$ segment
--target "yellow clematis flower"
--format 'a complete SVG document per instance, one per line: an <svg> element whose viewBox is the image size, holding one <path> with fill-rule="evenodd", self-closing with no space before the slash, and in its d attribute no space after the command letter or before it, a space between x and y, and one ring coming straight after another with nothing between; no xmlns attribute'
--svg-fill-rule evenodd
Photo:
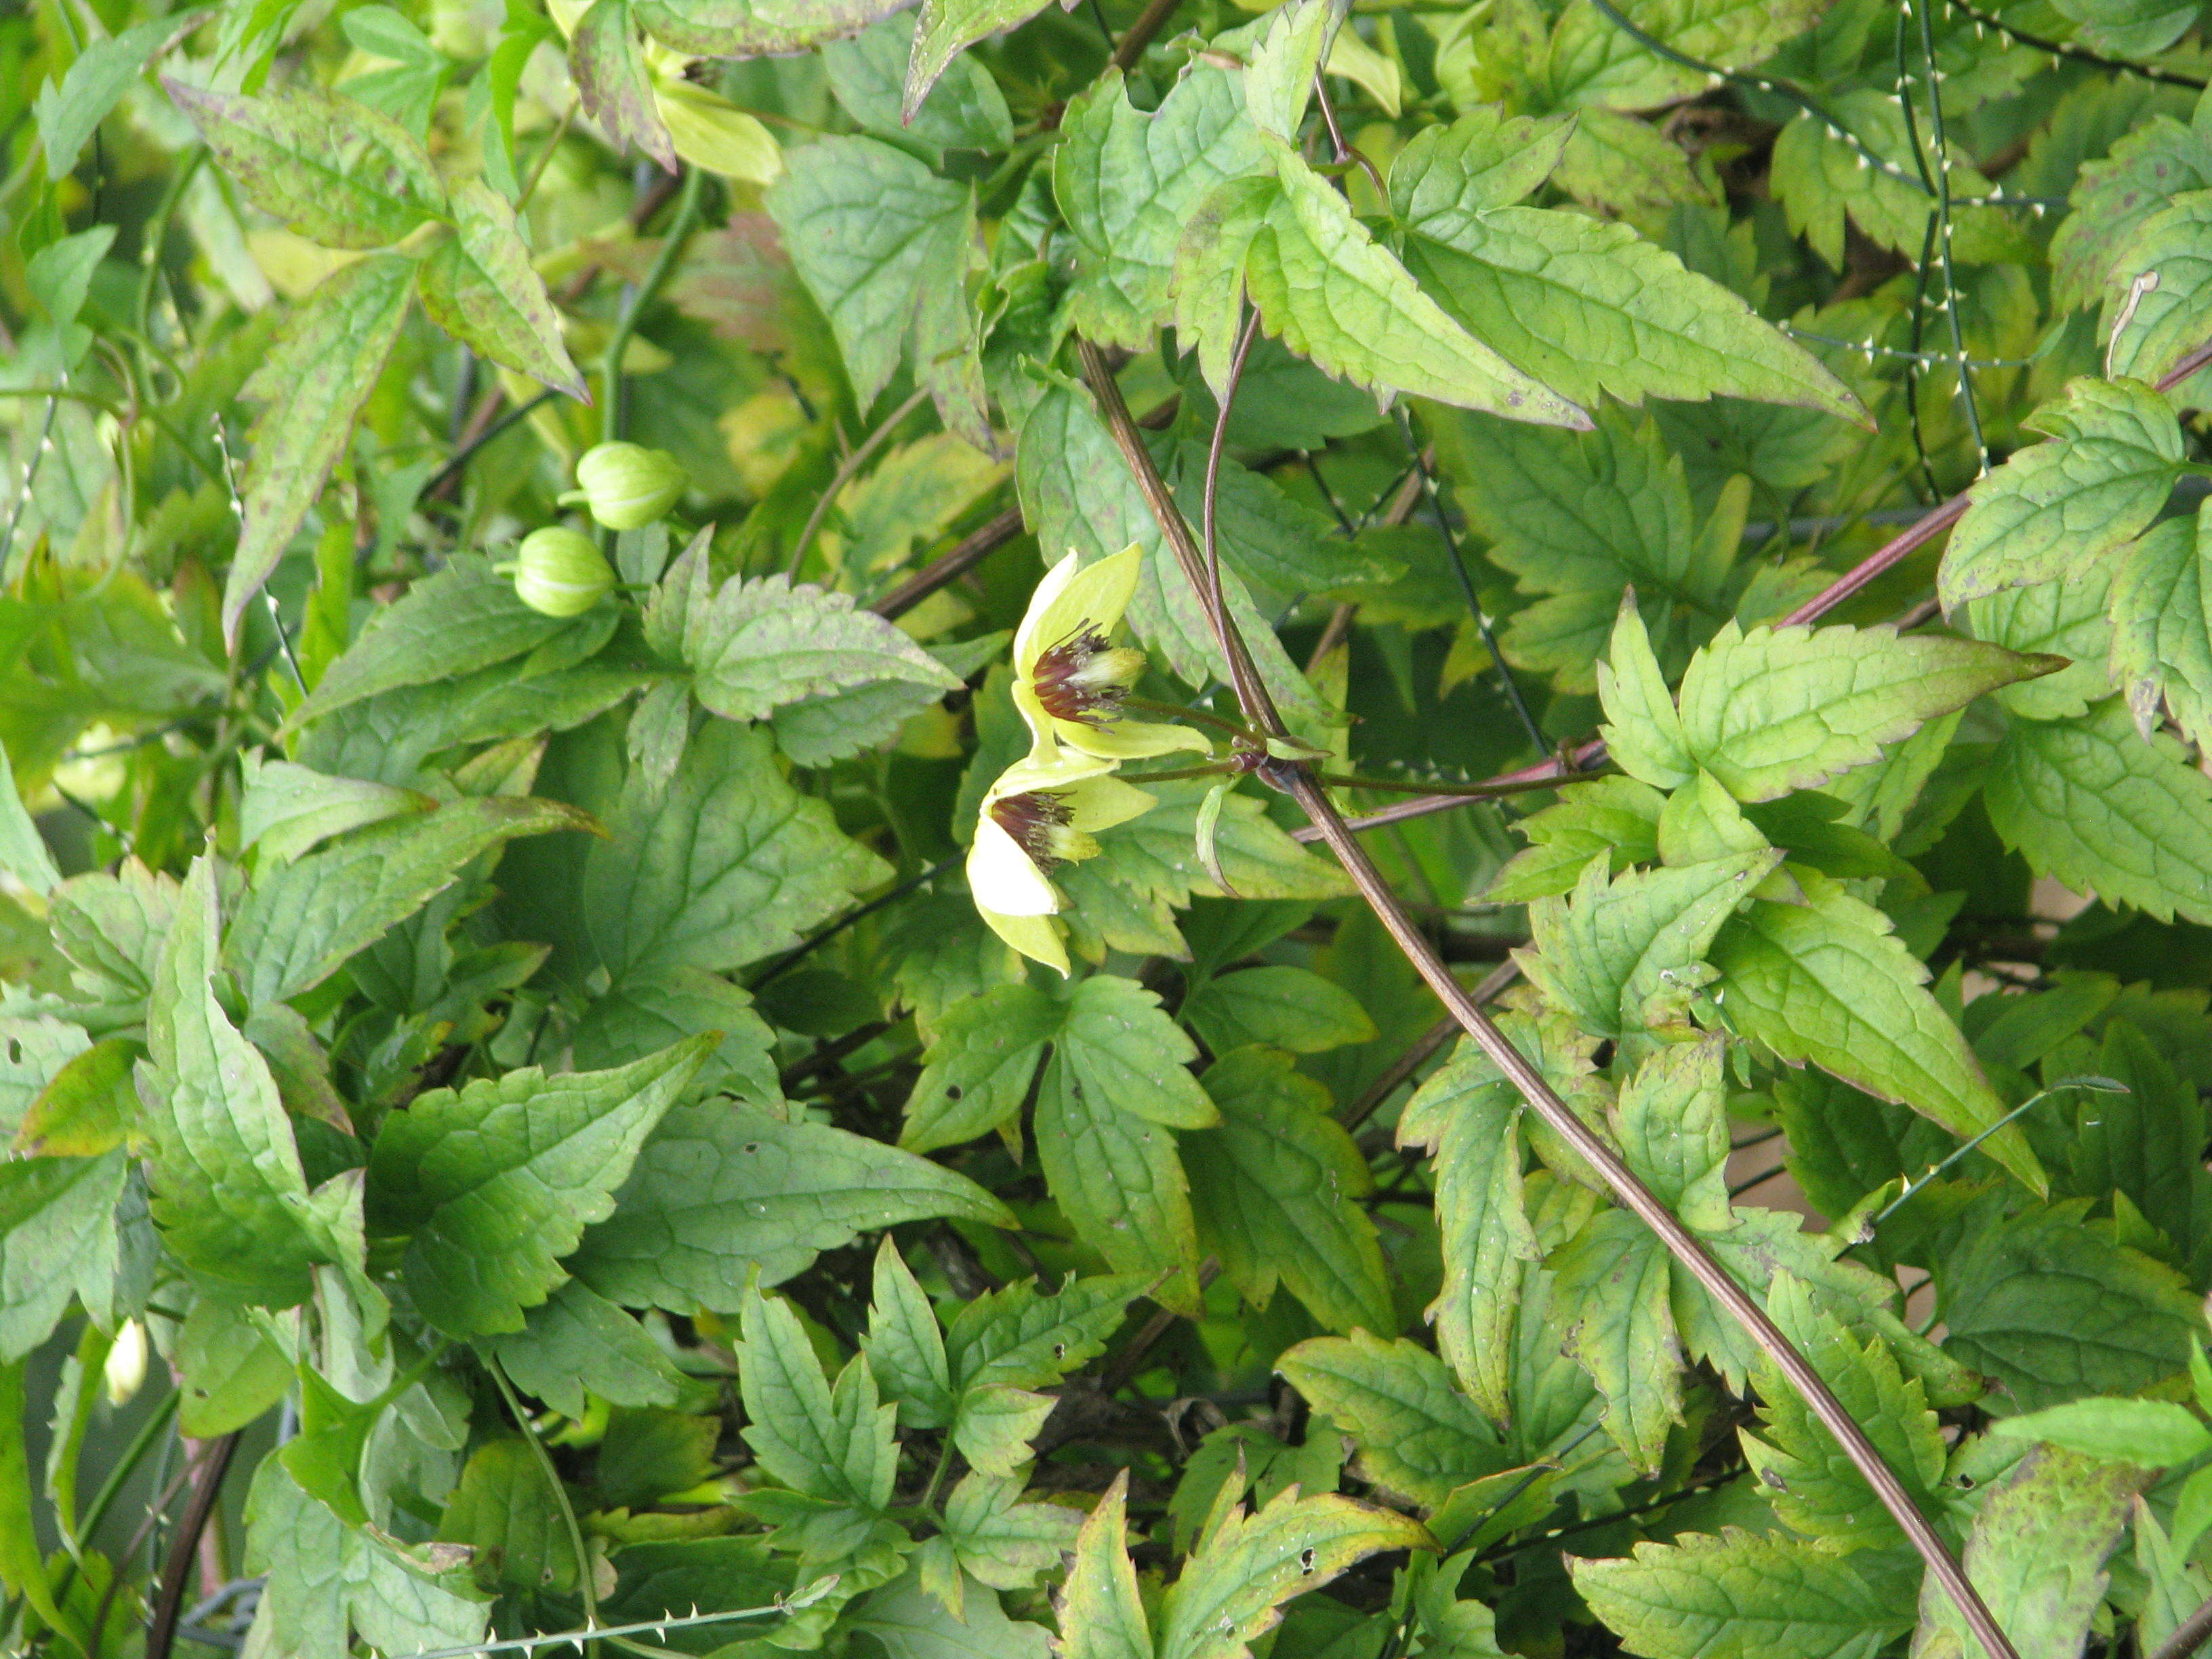
<svg viewBox="0 0 2212 1659"><path fill-rule="evenodd" d="M1083 567L1073 552L1048 571L1036 589L1013 642L1014 702L1034 736L1031 760L1049 761L1063 745L1087 756L1114 760L1152 757L1182 750L1208 750L1207 739L1182 726L1133 721L1124 717L1121 707L1145 667L1143 652L1108 643L1131 600L1141 570L1142 550L1133 544L1119 553Z"/></svg>
<svg viewBox="0 0 2212 1659"><path fill-rule="evenodd" d="M1152 796L1113 777L1114 760L1064 754L1047 762L1032 757L1007 769L985 793L966 867L972 899L983 920L1014 950L1066 975L1071 969L1064 943L1065 926L1056 919L1064 900L1048 878L1054 867L1097 855L1101 849L1093 834L1139 816L1156 804Z"/></svg>

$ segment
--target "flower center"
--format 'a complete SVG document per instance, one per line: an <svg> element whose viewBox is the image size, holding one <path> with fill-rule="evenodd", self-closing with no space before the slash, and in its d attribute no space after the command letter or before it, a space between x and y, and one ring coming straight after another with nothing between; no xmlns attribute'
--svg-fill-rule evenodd
<svg viewBox="0 0 2212 1659"><path fill-rule="evenodd" d="M1038 702L1054 718L1096 727L1118 717L1122 702L1144 668L1145 658L1140 651L1109 647L1101 631L1085 623L1073 635L1040 653L1032 679Z"/></svg>
<svg viewBox="0 0 2212 1659"><path fill-rule="evenodd" d="M991 817L1039 868L1047 870L1069 860L1073 836L1067 828L1072 814L1062 795L1048 791L1030 791L1000 798L988 808Z"/></svg>

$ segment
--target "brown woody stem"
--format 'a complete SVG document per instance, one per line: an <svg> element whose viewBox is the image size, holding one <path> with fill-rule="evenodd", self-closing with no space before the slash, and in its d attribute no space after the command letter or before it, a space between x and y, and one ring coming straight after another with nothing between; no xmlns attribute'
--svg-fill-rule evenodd
<svg viewBox="0 0 2212 1659"><path fill-rule="evenodd" d="M1539 1070L1504 1036L1447 967L1308 768L1296 763L1275 763L1267 775L1302 808L1394 941L1460 1025L1551 1128L1600 1174L1619 1202L1644 1222L1688 1273L1735 1320L1792 1385L1837 1441L1954 1601L1990 1659L2018 1659L2015 1651L1958 1563L1873 1443L1808 1362L1695 1236L1639 1179L1607 1142L1570 1109ZM1199 599L1206 599L1206 568L1200 550L1159 474L1097 346L1079 338L1078 356L1099 409ZM1243 708L1248 720L1274 735L1287 735L1263 691ZM1232 619L1222 616L1217 643L1231 664L1249 660Z"/></svg>

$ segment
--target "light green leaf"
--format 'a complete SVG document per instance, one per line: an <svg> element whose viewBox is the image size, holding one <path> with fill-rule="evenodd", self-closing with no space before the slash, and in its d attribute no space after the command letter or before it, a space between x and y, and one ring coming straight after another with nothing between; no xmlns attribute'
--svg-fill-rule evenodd
<svg viewBox="0 0 2212 1659"><path fill-rule="evenodd" d="M1125 1471L1115 1478L1079 1530L1059 1611L1061 1636L1060 1659L1156 1659L1153 1641L1132 1562L1124 1543L1127 1476Z"/></svg>
<svg viewBox="0 0 2212 1659"><path fill-rule="evenodd" d="M2133 1498L2145 1478L2140 1471L2051 1446L2030 1451L1985 1497L1961 1553L1961 1564L2002 1629L2013 1637L2021 1659L2069 1659L2081 1652L2109 1582L2102 1566L2124 1535ZM1920 1594L1921 1627L1913 1646L1914 1659L1966 1659L1982 1655L1983 1646L1965 1630L1963 1616L1939 1583L1929 1582Z"/></svg>
<svg viewBox="0 0 2212 1659"><path fill-rule="evenodd" d="M1529 918L1536 949L1521 957L1525 972L1594 1035L1617 1037L1640 1031L1647 1023L1644 1010L1652 998L1687 988L1683 971L1703 961L1716 934L1741 902L1782 860L1781 851L1771 848L1674 867L1634 872L1613 879L1601 859L1586 865L1573 898L1541 897L1530 905Z"/></svg>
<svg viewBox="0 0 2212 1659"><path fill-rule="evenodd" d="M2196 21L2196 13L2186 5L2173 4L2172 0L2062 0L2053 7L2063 15L2081 24L2080 40L2093 50L2133 58L2151 58L2175 43Z"/></svg>
<svg viewBox="0 0 2212 1659"><path fill-rule="evenodd" d="M868 1332L860 1344L882 1389L897 1403L902 1425L935 1429L950 1424L955 1402L945 1347L934 1309L888 1233L878 1248L874 1263Z"/></svg>
<svg viewBox="0 0 2212 1659"><path fill-rule="evenodd" d="M1994 696L2010 714L2029 720L2069 719L2083 714L2116 690L2109 663L2114 636L2107 610L2116 561L2108 559L2090 566L2074 577L1997 592L1966 605L1964 616L1973 635L2022 653L2054 654L2071 659L2071 665L2057 672L2000 689Z"/></svg>
<svg viewBox="0 0 2212 1659"><path fill-rule="evenodd" d="M1623 592L1606 659L1596 666L1596 688L1608 721L1600 729L1609 754L1632 777L1660 788L1673 789L1690 781L1699 769L1689 752L1675 705L1651 646L1632 589Z"/></svg>
<svg viewBox="0 0 2212 1659"><path fill-rule="evenodd" d="M1438 1358L1408 1340L1387 1340L1363 1330L1349 1338L1311 1338L1281 1355L1276 1368L1313 1407L1350 1432L1358 1446L1358 1468L1363 1478L1393 1493L1431 1509L1444 1503L1455 1488L1505 1468L1510 1461L1488 1420L1453 1385L1450 1375Z"/></svg>
<svg viewBox="0 0 2212 1659"><path fill-rule="evenodd" d="M1077 276L1067 301L1075 327L1103 343L1143 349L1167 310L1178 243L1201 204L1221 182L1264 169L1261 135L1244 117L1242 76L1202 64L1179 81L1153 112L1141 113L1129 101L1120 70L1109 70L1088 93L1069 103L1053 159L1054 193L1077 246Z"/></svg>
<svg viewBox="0 0 2212 1659"><path fill-rule="evenodd" d="M1045 0L926 0L915 30L899 108L902 117L911 118L922 107L934 85L959 52L988 35L1014 27L1042 9Z"/></svg>
<svg viewBox="0 0 2212 1659"><path fill-rule="evenodd" d="M1042 992L1024 984L996 986L949 1006L937 1024L920 1074L908 1099L900 1144L915 1152L925 1152L985 1134L1017 1115L1036 1074L1043 1044L1058 1034L1065 1018L1065 1007Z"/></svg>
<svg viewBox="0 0 2212 1659"><path fill-rule="evenodd" d="M851 33L890 9L882 0L793 0L773 5L757 3L757 0L634 0L634 13L647 33L677 52L706 57L742 58L798 53L823 41Z"/></svg>
<svg viewBox="0 0 2212 1659"><path fill-rule="evenodd" d="M1590 1375L1607 1400L1604 1420L1607 1434L1638 1468L1657 1472L1669 1428L1681 1418L1683 1356L1670 1304L1671 1261L1665 1248L1641 1221L1626 1211L1607 1210L1595 1217L1549 1261L1563 1312L1571 1321L1562 1346Z"/></svg>
<svg viewBox="0 0 2212 1659"><path fill-rule="evenodd" d="M1956 1027L1924 988L1927 969L1893 933L1888 918L1819 874L1792 866L1807 896L1804 904L1754 900L1747 914L1723 925L1708 954L1721 974L1715 1000L1735 1030L1767 1045L1787 1061L1808 1060L1874 1096L1902 1103L1964 1139L1990 1129L2005 1113ZM2046 1179L2016 1123L1991 1133L1980 1147L2033 1190L2043 1191Z"/></svg>
<svg viewBox="0 0 2212 1659"><path fill-rule="evenodd" d="M2180 427L2167 400L2138 380L2077 378L2069 383L2062 398L2034 411L2025 424L2051 434L2048 441L2023 448L1972 486L1972 506L1954 530L1942 563L1938 588L1947 611L1968 600L2003 588L2029 585L2087 568L2142 532L2160 512L2179 473L2183 455Z"/></svg>
<svg viewBox="0 0 2212 1659"><path fill-rule="evenodd" d="M196 860L179 898L177 916L156 966L146 1016L149 1060L144 1075L155 1148L151 1165L154 1216L168 1249L208 1287L232 1300L289 1307L309 1294L311 1265L340 1259L326 1214L310 1200L293 1132L267 1065L230 1022L214 993L217 931L213 859Z"/></svg>
<svg viewBox="0 0 2212 1659"><path fill-rule="evenodd" d="M365 698L399 687L449 681L536 651L566 633L581 635L584 625L535 611L519 599L511 580L493 573L489 559L467 554L450 560L442 568L413 583L403 598L374 611L344 653L331 665L288 725L301 727Z"/></svg>
<svg viewBox="0 0 2212 1659"><path fill-rule="evenodd" d="M2185 733L2201 745L2212 739L2212 624L2204 577L2206 517L2202 508L2197 520L2175 518L2157 525L2120 558L2110 589L2113 673L2141 731L2147 733L2156 728L2162 703Z"/></svg>
<svg viewBox="0 0 2212 1659"><path fill-rule="evenodd" d="M500 1364L517 1388L574 1420L585 1417L586 1393L618 1407L671 1406L678 1399L682 1379L671 1360L631 1316L599 1296L580 1279L562 1284L547 1300L527 1311L522 1331L495 1336L491 1345Z"/></svg>
<svg viewBox="0 0 2212 1659"><path fill-rule="evenodd" d="M437 803L416 792L368 781L331 776L289 761L264 759L257 751L242 757L243 791L239 808L240 848L258 848L264 865L289 863L321 841L397 817L434 810Z"/></svg>
<svg viewBox="0 0 2212 1659"><path fill-rule="evenodd" d="M709 1044L702 1037L615 1071L546 1076L533 1067L422 1095L404 1113L388 1116L370 1152L368 1202L384 1224L408 1235L400 1271L423 1316L442 1332L464 1337L522 1329L525 1314L568 1276L557 1260L574 1249L586 1224L605 1218L644 1139L697 1071Z"/></svg>
<svg viewBox="0 0 2212 1659"><path fill-rule="evenodd" d="M2117 258L2138 228L2183 191L2196 191L2212 185L2212 133L2165 114L2155 114L2112 143L2108 156L2084 161L2069 197L2069 209L2051 240L2053 301L2069 310L2093 308L2106 289Z"/></svg>
<svg viewBox="0 0 2212 1659"><path fill-rule="evenodd" d="M43 898L60 884L62 878L15 784L12 766L3 748L0 748L0 869Z"/></svg>
<svg viewBox="0 0 2212 1659"><path fill-rule="evenodd" d="M2076 720L2014 722L1990 760L1984 793L1991 822L2008 845L2021 850L2037 870L2079 891L2093 891L2112 902L2132 905L2162 921L2179 915L2212 923L2212 780L2185 762L2180 744L2162 732L2142 738L2121 699L2112 697Z"/></svg>
<svg viewBox="0 0 2212 1659"><path fill-rule="evenodd" d="M234 640L245 607L274 569L349 438L356 416L373 390L396 339L417 277L415 263L398 255L378 254L343 267L319 284L307 301L287 315L268 351L239 395L265 405L252 429L252 450L241 482L242 523L223 594L222 619L226 634Z"/></svg>
<svg viewBox="0 0 2212 1659"><path fill-rule="evenodd" d="M1004 1206L969 1179L914 1155L827 1125L787 1121L757 1108L714 1101L671 1109L639 1154L635 1171L616 1194L612 1216L588 1230L568 1267L610 1300L685 1313L734 1311L750 1273L771 1285L806 1269L819 1251L844 1245L862 1231L943 1215L989 1225L1012 1224Z"/></svg>
<svg viewBox="0 0 2212 1659"><path fill-rule="evenodd" d="M1158 1659L1244 1659L1253 1641L1280 1622L1283 1602L1324 1585L1355 1562L1382 1550L1434 1547L1425 1529L1405 1516L1334 1494L1302 1497L1288 1488L1255 1516L1234 1510L1191 1556L1162 1603Z"/></svg>
<svg viewBox="0 0 2212 1659"><path fill-rule="evenodd" d="M166 78L163 84L254 204L325 247L366 250L393 244L446 209L446 196L430 158L413 136L386 115L307 86L293 86L264 99L206 90Z"/></svg>
<svg viewBox="0 0 2212 1659"><path fill-rule="evenodd" d="M1012 143L1012 126L1005 97L989 73L975 60L957 57L945 64L932 89L909 106L903 99L917 30L914 14L899 11L872 25L854 37L830 43L822 49L822 60L836 99L863 129L924 145L932 150L999 151Z"/></svg>
<svg viewBox="0 0 2212 1659"><path fill-rule="evenodd" d="M2002 1384L2019 1405L2031 1412L2093 1392L2136 1390L2172 1376L2184 1366L2197 1316L2193 1302L2173 1269L2115 1241L2106 1228L2085 1224L2088 1200L2078 1200L2005 1217L1993 1213L1989 1200L1972 1211L1937 1281L1939 1314L1947 1328L1946 1352Z"/></svg>
<svg viewBox="0 0 2212 1659"><path fill-rule="evenodd" d="M449 335L493 361L582 401L587 398L586 388L563 342L559 318L534 267L514 211L501 196L477 179L457 184L452 196L455 232L438 243L421 266L420 295L425 313Z"/></svg>
<svg viewBox="0 0 2212 1659"><path fill-rule="evenodd" d="M775 708L806 698L889 680L941 691L957 688L961 681L890 622L855 609L851 597L803 584L793 587L781 575L751 580L732 576L708 606L692 606L684 622L684 656L695 672L694 693L704 706L732 720L760 720Z"/></svg>
<svg viewBox="0 0 2212 1659"><path fill-rule="evenodd" d="M1279 141L1269 144L1278 189L1243 256L1243 278L1268 333L1325 371L1382 395L1396 392L1525 422L1587 428L1589 418L1571 402L1518 370L1448 316L1389 251L1375 243L1343 196Z"/></svg>
<svg viewBox="0 0 2212 1659"><path fill-rule="evenodd" d="M1990 1431L2002 1437L2042 1442L2092 1458L2131 1464L2144 1468L2162 1468L2191 1462L2212 1449L2212 1431L2186 1407L2171 1401L2102 1397L2070 1401L1994 1423Z"/></svg>
<svg viewBox="0 0 2212 1659"><path fill-rule="evenodd" d="M1441 1354L1476 1402L1497 1422L1510 1416L1511 1337L1522 1278L1520 1263L1536 1261L1540 1254L1524 1206L1520 1096L1474 1048L1464 1044L1448 1063L1424 1082L1401 1115L1400 1145L1429 1144L1433 1151L1437 1224L1443 1250L1443 1280L1432 1308ZM1522 1021L1509 1025L1519 1047Z"/></svg>
<svg viewBox="0 0 2212 1659"><path fill-rule="evenodd" d="M897 1455L892 1431L896 1407L878 1404L875 1382L862 1357L849 1362L834 1392L823 1376L821 1364L791 1307L780 1297L765 1297L749 1286L743 1296L739 1376L748 1424L744 1434L767 1473L799 1493L878 1509L890 1498Z"/></svg>
<svg viewBox="0 0 2212 1659"><path fill-rule="evenodd" d="M1455 226L1488 210L1514 206L1537 188L1555 167L1574 125L1571 115L1506 118L1497 106L1483 105L1468 111L1454 123L1430 125L1416 133L1394 159L1388 176L1392 212L1401 222L1438 240L1449 242Z"/></svg>
<svg viewBox="0 0 2212 1659"><path fill-rule="evenodd" d="M469 798L371 826L273 871L263 871L246 895L225 944L225 958L239 973L252 1002L278 1002L319 984L350 957L463 876L472 860L514 836L585 828L591 821L572 806L526 797Z"/></svg>
<svg viewBox="0 0 2212 1659"><path fill-rule="evenodd" d="M1894 1356L1878 1337L1863 1345L1834 1315L1820 1307L1802 1280L1778 1273L1767 1299L1769 1313L1868 1435L1923 1514L1936 1510L1948 1448L1920 1379L1905 1376ZM1744 1453L1776 1513L1799 1533L1828 1538L1840 1548L1903 1547L1906 1540L1854 1465L1790 1385L1768 1365L1760 1372L1764 1441L1742 1431Z"/></svg>
<svg viewBox="0 0 2212 1659"><path fill-rule="evenodd" d="M1845 1555L1823 1541L1750 1533L1729 1527L1717 1537L1687 1533L1673 1544L1639 1543L1630 1558L1569 1560L1573 1585L1631 1652L1652 1659L1869 1659L1915 1622L1910 1602L1919 1571L1917 1558L1901 1553Z"/></svg>
<svg viewBox="0 0 2212 1659"><path fill-rule="evenodd" d="M1878 759L1884 747L1985 692L2064 665L2057 659L2026 657L1982 642L1925 635L1899 636L1893 627L1756 627L1745 633L1731 621L1692 659L1681 684L1679 702L1686 743L1692 757L1742 801L1770 800L1797 788L1816 787L1838 774Z"/></svg>
<svg viewBox="0 0 2212 1659"><path fill-rule="evenodd" d="M678 160L673 142L658 107L635 34L629 0L594 0L575 24L568 54L569 69L583 112L621 149L633 146L658 162L667 173L678 171Z"/></svg>
<svg viewBox="0 0 2212 1659"><path fill-rule="evenodd" d="M1373 1223L1357 1201L1373 1187L1367 1164L1349 1134L1331 1117L1328 1090L1295 1071L1290 1054L1255 1045L1225 1054L1206 1073L1205 1085L1221 1114L1221 1127L1196 1132L1186 1144L1193 1204L1203 1237L1248 1302L1264 1308L1280 1278L1324 1329L1389 1333L1397 1324L1390 1286Z"/></svg>
<svg viewBox="0 0 2212 1659"><path fill-rule="evenodd" d="M908 153L869 137L838 136L789 151L787 173L769 191L766 201L800 277L830 320L860 404L871 404L896 369L919 310L931 291L962 297L973 232L974 199L970 187L942 179ZM649 32L681 50L693 50L657 21L676 8L666 0L637 0L636 11ZM744 0L680 0L685 10L750 9Z"/></svg>
<svg viewBox="0 0 2212 1659"><path fill-rule="evenodd" d="M1661 1047L1643 1060L1621 1091L1614 1120L1623 1158L1639 1178L1687 1224L1701 1232L1720 1232L1733 1224L1725 1176L1730 1143L1722 1066L1724 1045L1719 1038Z"/></svg>
<svg viewBox="0 0 2212 1659"><path fill-rule="evenodd" d="M633 775L611 823L612 841L594 844L586 858L582 902L592 940L616 985L681 966L726 971L793 945L800 934L846 907L853 895L890 877L882 860L839 832L827 803L799 794L779 771L765 732L724 721L709 721L691 741L673 779L660 791Z"/></svg>
<svg viewBox="0 0 2212 1659"><path fill-rule="evenodd" d="M1083 1518L1076 1510L1053 1503L1020 1503L1023 1482L970 1474L954 1486L945 1502L945 1531L962 1569L990 1589L1006 1590L1030 1588L1040 1574L1057 1567L1063 1553L1073 1550Z"/></svg>
<svg viewBox="0 0 2212 1659"><path fill-rule="evenodd" d="M1012 1479L1021 1475L1034 1456L1030 1443L1042 1429L1057 1402L1050 1396L999 1383L970 1384L962 1390L952 1428L952 1442L974 1468L988 1476Z"/></svg>
<svg viewBox="0 0 2212 1659"><path fill-rule="evenodd" d="M108 1319L118 1253L114 1215L130 1162L121 1152L111 1151L95 1158L18 1158L0 1163L0 1364L12 1364L46 1340L75 1296L96 1318Z"/></svg>
<svg viewBox="0 0 2212 1659"><path fill-rule="evenodd" d="M2112 334L2106 358L2107 373L2151 383L2160 380L2212 331L2212 190L2196 190L2173 197L2169 205L2143 222L2124 243L2105 288L2106 315L2118 323L2122 311L2130 313Z"/></svg>
<svg viewBox="0 0 2212 1659"><path fill-rule="evenodd" d="M1515 826L1532 843L1509 860L1484 894L1485 902L1511 903L1571 890L1586 864L1601 856L1616 872L1635 864L1657 861L1656 830L1665 798L1636 777L1608 777L1565 786L1557 804L1528 815Z"/></svg>
<svg viewBox="0 0 2212 1659"><path fill-rule="evenodd" d="M1019 1388L1048 1387L1104 1351L1109 1336L1121 1325L1126 1307L1146 1286L1134 1276L1097 1276L1076 1279L1052 1297L1039 1296L1033 1280L1020 1281L975 1298L963 1308L946 1332L946 1346L955 1380L963 1387L994 1384Z"/></svg>
<svg viewBox="0 0 2212 1659"><path fill-rule="evenodd" d="M1621 9L1638 27L1684 54L1724 69L1746 69L1764 62L1782 46L1815 25L1826 9L1816 0L1636 0Z"/></svg>
<svg viewBox="0 0 2212 1659"><path fill-rule="evenodd" d="M848 1614L844 1623L851 1629L866 1633L881 1644L890 1659L1048 1659L1053 1650L1052 1638L1042 1625L1007 1619L994 1592L980 1583L966 1589L959 1616L922 1587L918 1571L912 1572L877 1592Z"/></svg>
<svg viewBox="0 0 2212 1659"><path fill-rule="evenodd" d="M1251 1043L1267 1044L1295 1053L1308 1054L1372 1040L1377 1035L1373 1023L1348 992L1305 969L1279 965L1263 965L1213 977L1185 1002L1180 1014L1217 1055Z"/></svg>
<svg viewBox="0 0 2212 1659"><path fill-rule="evenodd" d="M702 1089L732 1092L755 1103L774 1106L781 1096L774 1055L775 1036L744 989L717 975L694 968L675 968L652 974L632 975L592 1003L575 1029L571 1045L575 1063L584 1069L608 1069L659 1051L679 1039L710 1033L719 1034L721 1041L702 1066L697 1080Z"/></svg>
<svg viewBox="0 0 2212 1659"><path fill-rule="evenodd" d="M56 183L74 171L84 146L156 56L171 42L204 20L207 13L193 13L184 17L157 16L88 46L71 64L58 85L51 82L40 86L33 107L46 160L47 183Z"/></svg>
<svg viewBox="0 0 2212 1659"><path fill-rule="evenodd" d="M1857 398L1807 350L1757 316L1743 301L1621 222L1599 221L1578 212L1515 206L1464 208L1455 201L1423 213L1415 204L1425 191L1439 194L1433 162L1398 212L1410 233L1404 252L1407 268L1460 323L1516 365L1582 404L1595 403L1601 391L1632 405L1650 396L1695 401L1723 394L1816 410L1864 424L1869 418ZM1482 189L1471 184L1462 200Z"/></svg>

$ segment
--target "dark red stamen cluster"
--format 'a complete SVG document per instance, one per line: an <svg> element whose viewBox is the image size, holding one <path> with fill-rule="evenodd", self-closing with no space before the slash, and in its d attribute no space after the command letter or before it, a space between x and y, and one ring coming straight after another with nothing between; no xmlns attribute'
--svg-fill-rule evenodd
<svg viewBox="0 0 2212 1659"><path fill-rule="evenodd" d="M1066 861L1052 853L1053 832L1068 825L1072 813L1060 795L1050 792L1032 791L1000 798L988 809L994 822L1042 869Z"/></svg>
<svg viewBox="0 0 2212 1659"><path fill-rule="evenodd" d="M1088 684L1083 677L1093 660L1109 648L1103 635L1087 625L1071 636L1042 653L1035 668L1034 684L1039 702L1052 717L1089 726L1100 726L1116 716L1128 688L1116 684Z"/></svg>

